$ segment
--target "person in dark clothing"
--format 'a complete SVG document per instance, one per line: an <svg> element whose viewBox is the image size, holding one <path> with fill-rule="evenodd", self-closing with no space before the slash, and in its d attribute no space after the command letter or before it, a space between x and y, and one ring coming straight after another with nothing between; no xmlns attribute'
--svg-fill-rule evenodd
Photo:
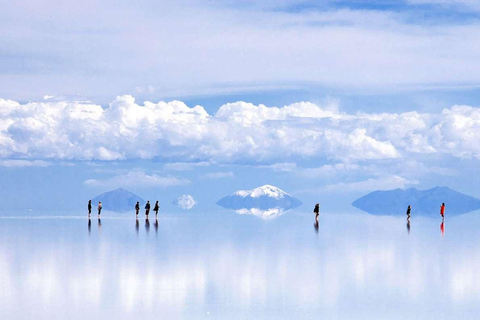
<svg viewBox="0 0 480 320"><path fill-rule="evenodd" d="M411 206L409 205L406 212L407 216L407 220L409 220L411 216Z"/></svg>
<svg viewBox="0 0 480 320"><path fill-rule="evenodd" d="M136 216L138 219L138 216L140 208L139 202L138 200L135 206Z"/></svg>
<svg viewBox="0 0 480 320"><path fill-rule="evenodd" d="M153 211L154 209L155 215L156 220L157 218L159 209L159 205L157 200L155 204Z"/></svg>
<svg viewBox="0 0 480 320"><path fill-rule="evenodd" d="M102 204L100 201L97 208L98 210L98 217L100 218L102 208Z"/></svg>
<svg viewBox="0 0 480 320"><path fill-rule="evenodd" d="M88 217L90 217L92 208L91 200L89 200L88 203Z"/></svg>
<svg viewBox="0 0 480 320"><path fill-rule="evenodd" d="M314 208L313 212L315 213L315 218L317 221L319 214L319 204L317 203Z"/></svg>
<svg viewBox="0 0 480 320"><path fill-rule="evenodd" d="M145 207L146 212L145 210L145 213L148 220L148 217L150 209L150 204L148 200Z"/></svg>

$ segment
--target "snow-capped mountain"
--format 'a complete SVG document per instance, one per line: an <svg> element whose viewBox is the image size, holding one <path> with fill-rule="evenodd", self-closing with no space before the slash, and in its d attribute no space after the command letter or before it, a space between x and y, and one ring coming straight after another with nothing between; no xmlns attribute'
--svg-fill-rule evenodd
<svg viewBox="0 0 480 320"><path fill-rule="evenodd" d="M229 196L223 198L218 201L217 204L226 208L238 210L241 209L248 209L267 210L275 208L280 208L285 211L299 206L303 203L279 188L271 185L265 185L251 190L240 190Z"/></svg>
<svg viewBox="0 0 480 320"><path fill-rule="evenodd" d="M253 198L258 198L263 196L267 196L276 199L280 199L290 195L279 188L271 185L266 185L259 187L252 190L240 190L234 193L234 195L237 195L245 198L249 196Z"/></svg>

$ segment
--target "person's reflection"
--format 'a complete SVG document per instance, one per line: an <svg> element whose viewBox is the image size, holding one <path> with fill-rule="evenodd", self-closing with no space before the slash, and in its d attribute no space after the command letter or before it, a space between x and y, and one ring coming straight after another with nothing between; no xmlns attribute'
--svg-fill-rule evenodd
<svg viewBox="0 0 480 320"><path fill-rule="evenodd" d="M136 223L135 227L137 236L138 238L139 230L139 221L140 220L136 219Z"/></svg>
<svg viewBox="0 0 480 320"><path fill-rule="evenodd" d="M88 232L90 236L91 230L91 219L88 219Z"/></svg>
<svg viewBox="0 0 480 320"><path fill-rule="evenodd" d="M410 233L410 229L411 227L410 220L411 219L407 218L407 223L406 225L407 229L409 235Z"/></svg>
<svg viewBox="0 0 480 320"><path fill-rule="evenodd" d="M148 234L150 227L150 223L148 218L146 219L145 220L145 229L147 233Z"/></svg>
<svg viewBox="0 0 480 320"><path fill-rule="evenodd" d="M318 219L319 218L315 219L314 226L315 232L318 236L319 228L319 223Z"/></svg>
<svg viewBox="0 0 480 320"><path fill-rule="evenodd" d="M157 218L154 224L155 232L158 237L158 229L159 223L158 225L158 221Z"/></svg>
<svg viewBox="0 0 480 320"><path fill-rule="evenodd" d="M98 228L100 234L102 230L101 220L99 217L98 222Z"/></svg>
<svg viewBox="0 0 480 320"><path fill-rule="evenodd" d="M443 220L440 226L441 233L442 237L443 238L445 234L445 224Z"/></svg>

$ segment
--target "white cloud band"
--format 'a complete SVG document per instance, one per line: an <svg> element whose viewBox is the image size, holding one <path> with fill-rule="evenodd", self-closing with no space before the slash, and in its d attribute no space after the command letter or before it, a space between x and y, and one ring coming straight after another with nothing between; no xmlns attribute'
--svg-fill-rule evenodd
<svg viewBox="0 0 480 320"><path fill-rule="evenodd" d="M480 108L468 106L454 106L437 114L416 112L372 114L348 114L339 112L335 104L320 106L307 102L297 103L280 108L241 102L232 103L221 106L215 115L209 115L202 106L190 107L179 101L137 104L132 96L119 96L106 109L91 103L56 101L32 102L23 105L14 101L0 99L0 159L40 159L107 160L164 158L180 161L202 160L220 163L237 163L246 162L265 163L299 158L325 158L347 161L394 158L426 153L445 153L457 157L480 158L480 145L476 142L480 132Z"/></svg>

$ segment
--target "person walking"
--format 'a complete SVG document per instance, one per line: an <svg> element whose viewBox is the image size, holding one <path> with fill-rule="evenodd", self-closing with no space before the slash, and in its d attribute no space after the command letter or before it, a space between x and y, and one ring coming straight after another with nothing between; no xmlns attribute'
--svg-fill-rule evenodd
<svg viewBox="0 0 480 320"><path fill-rule="evenodd" d="M153 211L154 209L155 215L156 220L158 216L159 207L159 204L157 200L155 204Z"/></svg>
<svg viewBox="0 0 480 320"><path fill-rule="evenodd" d="M444 219L445 209L445 203L442 203L441 207L440 208L440 214L442 217L442 219Z"/></svg>
<svg viewBox="0 0 480 320"><path fill-rule="evenodd" d="M148 200L145 207L145 212L147 220L148 218L148 217L150 209L150 204Z"/></svg>
<svg viewBox="0 0 480 320"><path fill-rule="evenodd" d="M102 204L100 201L98 204L98 208L97 206L98 210L98 218L100 218L102 208Z"/></svg>
<svg viewBox="0 0 480 320"><path fill-rule="evenodd" d="M314 208L313 212L315 213L315 218L317 221L319 214L319 203L317 203Z"/></svg>
<svg viewBox="0 0 480 320"><path fill-rule="evenodd" d="M138 216L140 208L139 202L138 200L135 206L136 216L136 218L138 218Z"/></svg>
<svg viewBox="0 0 480 320"><path fill-rule="evenodd" d="M92 207L91 200L89 200L88 203L88 216L90 219Z"/></svg>
<svg viewBox="0 0 480 320"><path fill-rule="evenodd" d="M411 207L409 204L406 212L407 216L407 220L409 220L411 216Z"/></svg>

